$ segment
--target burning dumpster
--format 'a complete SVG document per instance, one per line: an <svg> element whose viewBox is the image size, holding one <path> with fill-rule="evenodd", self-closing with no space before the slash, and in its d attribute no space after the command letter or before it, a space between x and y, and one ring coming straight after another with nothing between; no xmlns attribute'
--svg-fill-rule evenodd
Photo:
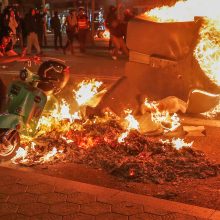
<svg viewBox="0 0 220 220"><path fill-rule="evenodd" d="M127 46L129 49L129 62L126 63L125 76L108 92L99 105L98 109L109 107L119 115L124 108L130 108L138 111L140 105L143 100L143 97L147 97L152 100L158 100L170 96L175 96L187 102L190 90L195 89L199 89L204 90L210 93L219 93L219 85L220 81L218 76L220 61L220 40L218 36L220 32L219 21L215 20L219 16L205 10L208 6L204 1L200 1L196 6L197 0L189 1L179 2L174 6L158 8L152 10L130 21L128 25ZM217 1L213 0L213 5L217 5Z"/></svg>

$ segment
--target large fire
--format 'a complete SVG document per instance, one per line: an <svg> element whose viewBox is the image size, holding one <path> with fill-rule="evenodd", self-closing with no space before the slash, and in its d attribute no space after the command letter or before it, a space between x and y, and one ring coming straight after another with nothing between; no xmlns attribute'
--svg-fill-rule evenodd
<svg viewBox="0 0 220 220"><path fill-rule="evenodd" d="M98 169L104 169L112 174L131 179L146 182L151 181L155 183L162 183L165 181L175 181L190 177L199 178L205 178L211 176L216 176L220 170L220 166L207 160L203 153L192 148L192 143L187 143L181 138L176 139L161 141L156 137L149 137L146 133L142 134L138 117L132 114L132 110L126 110L124 118L121 118L109 110L101 117L96 117L88 119L80 115L81 107L84 108L99 91L98 87L101 83L95 80L91 80L86 85L85 81L77 86L78 90L74 91L75 94L79 94L79 100L83 100L73 113L70 105L63 99L54 109L49 115L43 116L39 121L37 134L34 138L21 136L21 147L17 150L17 154L12 160L13 163L29 166L36 165L47 164L58 162L71 162L85 164ZM159 105L155 102L148 102L146 99L145 104L150 112L152 119L156 121L163 129L163 133L174 130L179 123L178 116L167 111L159 111ZM90 99L86 98L81 99L82 95L84 97L90 97ZM79 93L78 91L84 91Z"/></svg>
<svg viewBox="0 0 220 220"><path fill-rule="evenodd" d="M21 148L17 151L17 155L13 158L13 162L16 162L17 160L25 162L27 161L28 151L35 152L35 147L37 143L36 139L45 135L52 132L58 132L62 134L60 137L67 144L73 144L75 141L68 137L68 133L70 130L79 131L83 131L83 126L86 126L88 124L97 124L101 122L105 122L110 121L116 116L110 112L106 112L106 116L104 118L100 118L96 117L95 119L91 121L83 118L81 114L81 108L91 104L91 100L94 100L94 97L100 92L100 88L103 83L92 79L93 80L83 81L77 85L77 89L73 91L74 93L74 97L78 103L78 107L74 113L71 113L71 109L70 105L63 98L60 103L56 103L54 109L48 114L41 117L38 123L37 128L37 132L34 138L23 136L22 141L26 149ZM180 125L178 116L175 114L171 114L167 111L160 111L157 106L156 102L148 102L146 98L144 105L149 109L150 109L152 121L158 123L165 133L169 131L173 131ZM123 129L120 133L117 134L115 138L118 143L124 143L129 134L133 131L141 132L139 122L132 113L132 110L124 110L125 114L124 119L117 117L117 120ZM63 153L63 149L58 149L53 146L46 150L44 154L37 159L38 163L44 163L49 161L53 159L54 157ZM87 140L81 141L78 145L79 147L88 148L93 146L94 142L93 138L87 138ZM108 140L108 137L104 137L104 139L111 142L113 140ZM79 123L75 123L76 120ZM58 138L56 135L54 138Z"/></svg>
<svg viewBox="0 0 220 220"><path fill-rule="evenodd" d="M198 16L203 17L203 23L201 27L199 32L200 38L196 47L194 51L194 55L200 65L201 68L210 79L218 85L220 85L220 36L220 21L219 0L188 0L186 1L178 1L175 5L171 7L165 6L158 8L156 8L146 12L145 15L151 19L158 22L175 22L194 21L194 17Z"/></svg>

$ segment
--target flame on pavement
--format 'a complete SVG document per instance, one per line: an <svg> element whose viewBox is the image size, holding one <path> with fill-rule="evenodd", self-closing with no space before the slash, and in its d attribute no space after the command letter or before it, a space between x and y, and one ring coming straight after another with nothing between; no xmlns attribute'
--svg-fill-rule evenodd
<svg viewBox="0 0 220 220"><path fill-rule="evenodd" d="M125 123L126 131L121 134L118 138L118 142L120 143L124 142L126 137L128 136L130 131L133 130L138 130L140 129L139 124L140 123L136 120L132 114L132 112L129 108L128 110L125 110L125 112L126 116L124 120L125 120Z"/></svg>
<svg viewBox="0 0 220 220"><path fill-rule="evenodd" d="M159 125L163 128L165 133L176 130L180 125L180 119L176 113L172 114L165 110L159 110L159 103L155 101L151 102L146 98L144 104L146 108L150 111L151 115L151 117L152 121Z"/></svg>
<svg viewBox="0 0 220 220"><path fill-rule="evenodd" d="M46 154L41 158L40 157L40 162L44 163L45 162L50 161L52 157L53 157L57 154L57 150L56 147L52 147L54 148Z"/></svg>
<svg viewBox="0 0 220 220"><path fill-rule="evenodd" d="M193 143L194 142L187 143L183 140L185 139L178 138L174 138L171 140L161 140L163 139L159 140L162 142L160 143L167 144L171 144L175 149L179 150L185 147L192 147Z"/></svg>
<svg viewBox="0 0 220 220"><path fill-rule="evenodd" d="M125 117L122 119L111 114L106 114L104 118L96 117L91 120L83 118L80 113L80 108L84 108L97 94L102 83L93 79L92 80L84 81L78 84L77 88L74 92L79 107L73 114L72 112L71 105L63 99L54 108L49 115L42 116L40 119L37 127L38 131L35 138L26 137L22 137L22 145L24 149L20 147L12 161L15 163L21 163L26 164L30 161L40 164L52 161L63 156L66 152L62 146L56 148L52 143L52 145L45 143L38 142L38 137L41 137L46 134L50 134L50 137L57 139L60 143L64 143L70 147L72 146L76 146L83 149L89 149L96 145L101 138L107 143L111 144L113 140L117 141L119 143L124 143L130 132L134 130L140 132L140 125L137 119L135 118L130 109L125 110ZM119 133L115 133L115 137L106 135L104 137L97 137L95 138L91 136L79 137L75 136L73 140L72 132L77 132L78 131L83 132L85 126L91 124L98 124L112 120L113 118L118 122L119 122L124 131L119 131ZM149 102L146 98L145 103L146 107L151 110L152 119L163 126L164 132L176 130L175 129L180 125L178 116L175 114L171 114L167 111L160 111L157 102Z"/></svg>
<svg viewBox="0 0 220 220"><path fill-rule="evenodd" d="M74 90L74 97L76 100L79 106L85 105L98 93L98 89L100 88L103 83L94 79L90 80L85 80L78 84L77 86L77 90Z"/></svg>

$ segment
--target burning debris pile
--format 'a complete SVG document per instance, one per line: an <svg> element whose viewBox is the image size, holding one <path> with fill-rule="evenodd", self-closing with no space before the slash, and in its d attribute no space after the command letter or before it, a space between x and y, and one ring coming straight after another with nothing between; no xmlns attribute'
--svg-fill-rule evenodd
<svg viewBox="0 0 220 220"><path fill-rule="evenodd" d="M38 133L34 138L26 137L22 137L22 146L18 149L17 154L12 160L14 163L27 166L32 166L42 164L51 164L59 162L71 162L85 164L95 168L102 169L114 175L135 181L162 183L166 181L176 181L182 178L205 178L218 175L220 169L220 165L210 162L202 152L192 149L192 143L187 144L181 139L162 140L157 137L150 137L140 132L140 124L132 114L132 110L126 110L124 119L120 118L110 111L106 111L103 117L95 117L91 119L87 119L82 116L80 109L84 104L90 102L83 96L90 97L90 100L97 94L101 84L93 80L87 83L81 83L77 91L74 91L74 96L79 104L79 111L71 115L69 106L63 99L60 105L52 111L51 116L42 117L38 125ZM148 109L154 110L151 116L152 120L162 129L164 133L175 130L180 125L177 114L175 117L164 110L159 115L159 108L155 103L151 103L145 100L145 104ZM86 92L83 92L83 87Z"/></svg>
<svg viewBox="0 0 220 220"><path fill-rule="evenodd" d="M206 178L212 176L216 176L220 170L220 165L214 164L207 160L205 156L202 152L192 149L189 144L184 143L181 139L177 139L162 141L157 138L150 138L141 134L137 131L131 130L128 135L122 142L118 140L121 134L125 131L117 120L108 118L97 118L93 120L78 120L69 125L69 130L65 132L58 131L60 129L55 129L37 138L31 142L24 142L25 150L19 150L17 156L12 160L16 163L28 166L46 163L67 162L72 162L85 164L95 168L100 168L108 172L118 176L137 181L161 183L165 181L175 181L182 178Z"/></svg>

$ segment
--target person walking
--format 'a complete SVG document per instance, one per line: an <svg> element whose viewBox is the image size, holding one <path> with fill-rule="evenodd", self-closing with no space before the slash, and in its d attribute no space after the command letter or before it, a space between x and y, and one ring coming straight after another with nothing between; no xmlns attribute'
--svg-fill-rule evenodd
<svg viewBox="0 0 220 220"><path fill-rule="evenodd" d="M129 54L129 52L126 45L123 37L124 37L123 25L122 24L119 20L115 19L116 20L112 21L111 33L112 35L112 41L114 45L115 46L113 50L112 59L117 60L117 57L120 50L122 50L127 57Z"/></svg>
<svg viewBox="0 0 220 220"><path fill-rule="evenodd" d="M16 19L14 10L11 8L9 8L8 13L5 14L4 21L5 24L4 24L6 28L9 27L11 29L12 33L12 45L14 46L16 44L17 38L17 32L16 30L18 26L17 20Z"/></svg>
<svg viewBox="0 0 220 220"><path fill-rule="evenodd" d="M79 13L77 17L78 29L78 36L80 47L80 51L81 53L85 53L86 42L88 30L89 28L89 24L87 16L85 12L84 8L80 8L79 11Z"/></svg>
<svg viewBox="0 0 220 220"><path fill-rule="evenodd" d="M124 36L125 43L127 39L127 33L128 23L133 17L134 19L134 15L133 13L130 9L126 9L124 13L124 19L122 24L123 28Z"/></svg>
<svg viewBox="0 0 220 220"><path fill-rule="evenodd" d="M46 19L45 21L46 12L41 12L38 8L36 11L36 15L37 29L36 29L37 31L38 39L40 47L42 47L44 43L44 47L45 46L47 46L46 28Z"/></svg>
<svg viewBox="0 0 220 220"><path fill-rule="evenodd" d="M117 8L115 6L111 5L110 7L109 5L109 10L105 21L105 25L107 29L109 29L110 35L109 44L109 48L107 48L111 51L113 49L112 44L112 33L111 35L112 29L112 22L117 19Z"/></svg>
<svg viewBox="0 0 220 220"><path fill-rule="evenodd" d="M26 16L25 21L26 28L27 32L27 53L30 54L31 54L31 51L33 45L37 51L37 54L40 54L41 52L41 50L39 44L37 33L37 25L36 14L35 9L30 9L30 11L28 15Z"/></svg>
<svg viewBox="0 0 220 220"><path fill-rule="evenodd" d="M74 10L70 10L69 14L66 18L65 22L66 28L67 38L67 42L63 50L64 54L66 54L66 50L69 49L71 52L71 54L74 54L74 48L73 43L75 36L76 38L76 33L78 32L77 27L77 20L76 11Z"/></svg>
<svg viewBox="0 0 220 220"><path fill-rule="evenodd" d="M60 48L63 48L62 43L62 39L61 24L58 14L58 13L56 10L54 13L54 16L51 20L51 28L53 29L54 33L54 46L56 50L58 49L57 45L57 41L59 40L59 44Z"/></svg>

